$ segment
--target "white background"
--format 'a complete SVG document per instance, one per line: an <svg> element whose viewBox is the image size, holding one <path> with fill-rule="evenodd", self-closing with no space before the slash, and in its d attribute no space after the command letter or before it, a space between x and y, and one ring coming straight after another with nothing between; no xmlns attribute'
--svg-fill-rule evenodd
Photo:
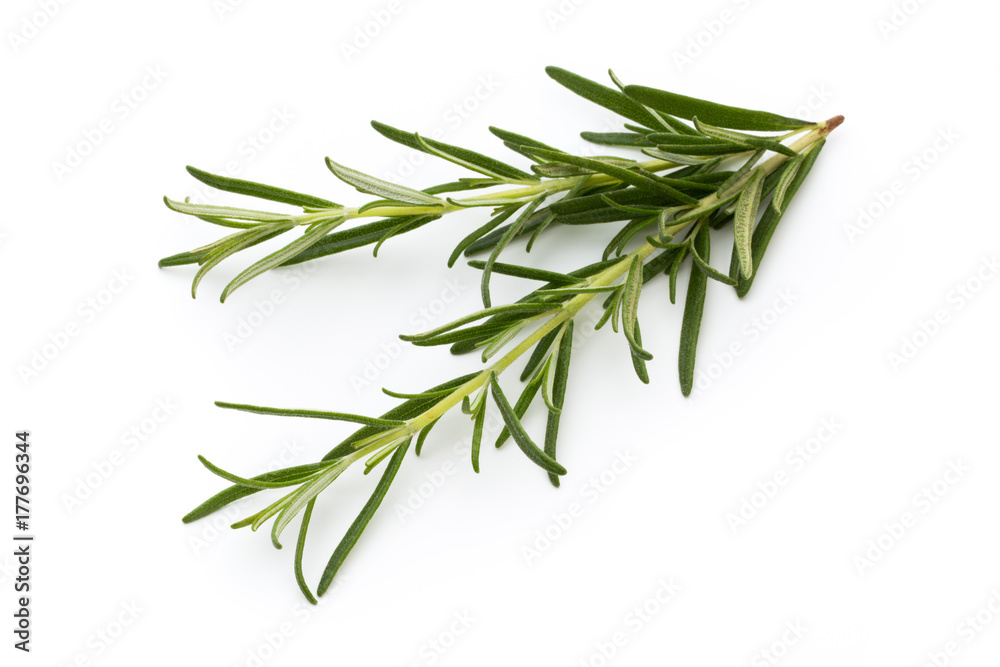
<svg viewBox="0 0 1000 667"><path fill-rule="evenodd" d="M866 665L993 664L1000 653L1000 554L996 390L999 227L993 205L998 11L995 3L893 2L511 2L488 4L439 0L345 3L192 1L164 3L9 1L2 15L4 216L0 217L0 276L5 304L0 497L11 507L14 431L32 431L33 653L13 651L13 548L1 548L3 664L70 665L201 664L508 665ZM603 330L576 350L559 452L570 473L558 491L515 448L485 449L478 477L457 451L469 428L457 416L439 426L420 459L409 456L381 510L342 570L341 584L308 612L291 576L292 550L274 551L266 534L223 529L234 515L182 526L180 516L224 485L197 464L197 453L248 476L275 464L312 462L349 431L342 425L223 412L215 399L378 414L393 404L377 387L416 390L472 369L476 359L394 345L426 307L443 322L477 306L477 271L444 265L452 244L485 218L478 211L454 216L387 244L376 260L366 249L262 277L221 305L215 296L250 257L230 260L204 281L198 300L189 298L190 267L159 271L156 259L215 240L222 230L169 212L160 201L205 191L183 171L187 163L218 173L234 163L240 176L352 203L359 197L324 169L324 157L420 188L464 174L447 163L400 171L413 154L367 127L373 118L503 157L504 149L485 129L492 123L572 150L588 150L576 133L619 121L548 80L542 69L553 63L602 81L609 66L624 79L727 103L816 119L845 115L774 238L752 293L744 300L712 283L697 362L702 391L684 400L676 383L676 352L681 306L669 306L665 279L649 284L641 307L652 385L634 380L623 339ZM314 516L305 568L312 584L374 482L353 473L327 490ZM562 229L509 258L568 270L594 260L610 230ZM787 457L819 433L827 440L804 466ZM741 527L726 518L753 497L760 509ZM771 499L753 495L777 473L788 475ZM551 527L575 502L583 509L567 528ZM67 172L57 166L82 144L87 155ZM496 292L514 298L523 287L500 277ZM411 516L397 511L421 492L427 499ZM680 591L665 604L655 597L671 579ZM453 288L460 296L441 311L441 294ZM791 307L772 310L780 294L790 294ZM918 499L924 488L938 488L933 502ZM214 192L212 203L246 203ZM589 479L613 482L596 495ZM633 461L609 474L618 455Z"/></svg>

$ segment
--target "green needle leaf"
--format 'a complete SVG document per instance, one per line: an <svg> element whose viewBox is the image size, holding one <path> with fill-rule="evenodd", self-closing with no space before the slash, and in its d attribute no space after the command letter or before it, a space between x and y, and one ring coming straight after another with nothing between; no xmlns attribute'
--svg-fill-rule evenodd
<svg viewBox="0 0 1000 667"><path fill-rule="evenodd" d="M571 155L543 149L532 149L533 153L552 160L586 168L596 172L601 173L644 190L656 192L667 197L673 202L687 204L696 204L697 200L667 184L663 178L653 177L599 160Z"/></svg>
<svg viewBox="0 0 1000 667"><path fill-rule="evenodd" d="M397 473L411 441L407 439L399 445L389 462L373 493L333 553L321 577L316 593L321 596L326 592L338 571L379 507Z"/></svg>
<svg viewBox="0 0 1000 667"><path fill-rule="evenodd" d="M586 131L581 133L581 137L589 142L601 145L616 146L639 147L651 147L655 145L653 142L647 140L645 135L632 132L590 132Z"/></svg>
<svg viewBox="0 0 1000 667"><path fill-rule="evenodd" d="M546 144L531 138L493 126L489 126L489 131L504 142L506 144L513 144L522 147L530 147L557 150Z"/></svg>
<svg viewBox="0 0 1000 667"><path fill-rule="evenodd" d="M481 277L481 294L484 307L489 308L491 304L489 284L493 266L501 253L514 238L519 234L540 204L548 197L549 192L543 192L527 205L494 248L484 266Z"/></svg>
<svg viewBox="0 0 1000 667"><path fill-rule="evenodd" d="M309 410L273 408L217 401L215 405L221 408L230 409L264 415L288 416L323 419L356 423L371 426L387 428L402 425L404 421L373 418L365 416L346 413Z"/></svg>
<svg viewBox="0 0 1000 667"><path fill-rule="evenodd" d="M213 496L183 517L182 522L189 523L201 519L236 501L270 487L247 486L241 483L229 487ZM286 486L308 479L314 473L329 467L329 462L322 461L315 463L301 465L269 472L250 478L251 482L289 482Z"/></svg>
<svg viewBox="0 0 1000 667"><path fill-rule="evenodd" d="M199 263L206 257L208 253L203 251L196 251L192 252L183 252L160 259L158 263L159 268L173 267Z"/></svg>
<svg viewBox="0 0 1000 667"><path fill-rule="evenodd" d="M526 302L486 308L448 323L442 326L420 334L400 335L400 339L409 342L415 342L435 337L458 328L462 325L499 314L518 315L534 315L558 308L559 307L549 303L531 302Z"/></svg>
<svg viewBox="0 0 1000 667"><path fill-rule="evenodd" d="M565 393L568 381L573 338L573 320L568 320L559 331L559 344L555 356L555 363L552 371L552 386L550 390L550 398L555 410L549 410L547 418L544 446L544 453L554 461L556 460L557 439L560 419L565 397ZM561 484L558 474L549 473L549 480L556 488Z"/></svg>
<svg viewBox="0 0 1000 667"><path fill-rule="evenodd" d="M531 461L551 474L560 475L566 474L566 469L543 451L531 440L504 394L497 381L495 375L491 373L489 381L494 400L500 411L503 419L514 441L522 451Z"/></svg>
<svg viewBox="0 0 1000 667"><path fill-rule="evenodd" d="M191 291L192 298L196 298L197 289L206 274L227 258L240 251L256 244L265 237L269 238L288 230L286 225L277 230L267 226L259 226L242 233L234 234L230 242L214 251L204 258L204 262L199 269L192 282Z"/></svg>
<svg viewBox="0 0 1000 667"><path fill-rule="evenodd" d="M553 343L558 335L559 329L555 329L543 337L534 347L527 363L520 376L520 380L523 382L530 378L546 356ZM523 416L523 412L518 415Z"/></svg>
<svg viewBox="0 0 1000 667"><path fill-rule="evenodd" d="M484 324L444 333L428 338L417 339L409 341L414 345L420 347L427 347L445 345L450 345L458 343L466 343L463 349L467 352L491 341L498 335L506 331L510 325L507 320L495 322L491 321Z"/></svg>
<svg viewBox="0 0 1000 667"><path fill-rule="evenodd" d="M471 459L474 472L478 474L480 470L479 459L481 445L486 411L485 399L482 404L476 412L474 418L474 425L471 446Z"/></svg>
<svg viewBox="0 0 1000 667"><path fill-rule="evenodd" d="M252 479L244 478L228 472L214 465L203 456L199 455L198 459L208 470L220 477L235 484L257 490L280 488L295 485L315 475L317 471L311 471L310 474L277 481L264 481L257 479Z"/></svg>
<svg viewBox="0 0 1000 667"><path fill-rule="evenodd" d="M728 191L754 167L764 154L765 150L757 150L751 157L747 159L739 169L732 173L730 177L720 186L717 192L720 197L727 196L737 196L737 193L731 193ZM727 203L732 200L726 199Z"/></svg>
<svg viewBox="0 0 1000 667"><path fill-rule="evenodd" d="M452 392L449 390L445 390L429 392L415 393L411 393L397 392L384 387L380 390L385 394L391 397L407 400L412 399L429 398L444 397Z"/></svg>
<svg viewBox="0 0 1000 667"><path fill-rule="evenodd" d="M545 71L551 78L578 95L611 111L651 129L666 129L662 122L648 110L624 93L558 67L548 66Z"/></svg>
<svg viewBox="0 0 1000 667"><path fill-rule="evenodd" d="M527 383L521 393L517 402L514 407L514 413L519 420L522 419L527 410L537 395L541 385L541 375L536 375ZM495 448L500 448L510 436L510 430L505 426L502 430L495 443ZM558 333L555 329L552 333Z"/></svg>
<svg viewBox="0 0 1000 667"><path fill-rule="evenodd" d="M656 148L666 154L678 153L689 158L710 158L714 156L722 156L733 155L751 150L749 146L727 142L716 141L707 143L699 143L687 145L658 144ZM701 164L707 163L704 159Z"/></svg>
<svg viewBox="0 0 1000 667"><path fill-rule="evenodd" d="M421 430L418 436L415 448L415 453L418 457L422 450L425 441L433 427L440 421L440 418L434 420Z"/></svg>
<svg viewBox="0 0 1000 667"><path fill-rule="evenodd" d="M188 173L201 182L219 190L309 208L340 208L341 205L328 200L269 185L212 174L191 166L186 166Z"/></svg>
<svg viewBox="0 0 1000 667"><path fill-rule="evenodd" d="M434 215L418 216L415 220L410 220L401 223L390 230L378 240L373 249L373 256L377 258L379 250L384 243L395 236L402 234L417 228L430 221L438 218L440 216Z"/></svg>
<svg viewBox="0 0 1000 667"><path fill-rule="evenodd" d="M343 216L321 221L314 229L307 232L291 243L255 263L236 276L226 287L221 294L220 301L224 302L234 291L251 280L268 271L281 265L320 241L325 233L343 222Z"/></svg>
<svg viewBox="0 0 1000 667"><path fill-rule="evenodd" d="M499 226L518 210L519 206L507 206L498 213L495 213L489 221L462 239L452 252L448 260L448 268L453 267L458 258L472 245L491 232Z"/></svg>
<svg viewBox="0 0 1000 667"><path fill-rule="evenodd" d="M257 513L253 515L231 524L231 528L235 529L250 526L252 531L256 531L267 520L287 507L294 497L301 492L303 488L310 486L316 481L314 480L301 488L287 494ZM324 479L325 475L319 477ZM281 548L279 544L276 548Z"/></svg>
<svg viewBox="0 0 1000 667"><path fill-rule="evenodd" d="M782 173L779 179L771 202L778 214L782 214L782 207L789 188L795 179L802 164L802 155L789 161L789 163Z"/></svg>
<svg viewBox="0 0 1000 667"><path fill-rule="evenodd" d="M435 215L419 216L412 216L396 216L359 225L346 229L341 229L321 235L321 239L285 262L280 266L287 266L305 262L317 258L339 253L348 250L376 243L383 238L386 232L395 229L404 221L419 221L420 226L439 218Z"/></svg>
<svg viewBox="0 0 1000 667"><path fill-rule="evenodd" d="M687 165L702 165L707 163L713 158L709 157L700 157L662 150L658 148L645 148L643 153L656 159Z"/></svg>
<svg viewBox="0 0 1000 667"><path fill-rule="evenodd" d="M494 356L515 337L526 325L528 321L522 321L512 325L489 341L483 351L481 357L484 364Z"/></svg>
<svg viewBox="0 0 1000 667"><path fill-rule="evenodd" d="M443 206L443 202L438 198L416 190L382 180L359 171L346 167L326 158L327 167L340 179L356 188L360 192L370 194L391 200L429 206Z"/></svg>
<svg viewBox="0 0 1000 667"><path fill-rule="evenodd" d="M753 270L750 277L741 279L737 287L738 296L743 297L749 290L757 273L758 268L772 236L786 209L805 180L827 140L821 139L803 154L802 162L797 169L797 173L788 186L785 193L782 213L778 211L772 206L768 206L754 232L752 243Z"/></svg>
<svg viewBox="0 0 1000 667"><path fill-rule="evenodd" d="M547 209L560 215L584 212L608 207L610 202L620 206L638 206L643 205L662 206L662 201L657 195L632 187L578 197L571 199L561 199L550 204Z"/></svg>
<svg viewBox="0 0 1000 667"><path fill-rule="evenodd" d="M353 433L324 455L323 461L335 460L355 453L357 443L375 434L385 431L385 427L364 426ZM407 400L384 413L380 418L391 421L411 419L421 414L438 401L436 397L420 398ZM430 388L422 393L429 394L448 389L455 389L468 382L479 374L474 372L450 380Z"/></svg>
<svg viewBox="0 0 1000 667"><path fill-rule="evenodd" d="M736 279L722 273L711 266L706 258L703 258L693 245L688 244L688 249L692 256L695 267L706 276L729 286L736 286Z"/></svg>
<svg viewBox="0 0 1000 667"><path fill-rule="evenodd" d="M751 245L751 239L759 207L764 180L762 171L755 171L749 182L743 190L737 203L734 226L735 242L743 278L747 279L752 275L753 269Z"/></svg>
<svg viewBox="0 0 1000 667"><path fill-rule="evenodd" d="M693 386L693 382L697 344L704 306L707 283L707 274L702 271L691 270L683 318L680 338L679 371L681 388L684 396L689 396ZM702 225L694 237L691 253L696 257L701 256L707 259L710 253L710 232L707 226Z"/></svg>
<svg viewBox="0 0 1000 667"><path fill-rule="evenodd" d="M770 113L723 105L644 86L630 85L625 87L625 94L634 100L656 110L689 120L697 117L703 121L719 127L738 130L767 131L791 130L812 125L807 121L790 118Z"/></svg>
<svg viewBox="0 0 1000 667"><path fill-rule="evenodd" d="M687 254L688 245L684 244L677 252L669 268L669 296L671 304L676 304L676 286L680 267Z"/></svg>
<svg viewBox="0 0 1000 667"><path fill-rule="evenodd" d="M635 373L642 383L649 384L649 377L645 359L632 350L631 356ZM637 321L635 324L635 341L641 349L642 340L640 328Z"/></svg>
<svg viewBox="0 0 1000 667"><path fill-rule="evenodd" d="M536 181L536 177L503 162L471 150L451 145L414 133L407 132L373 120L371 126L381 134L392 140L416 150L440 157L451 162L495 179L521 181Z"/></svg>
<svg viewBox="0 0 1000 667"><path fill-rule="evenodd" d="M443 158L470 170L478 172L501 181L537 181L538 177L524 172L504 163L473 151L441 143L415 135L418 142L425 152Z"/></svg>
<svg viewBox="0 0 1000 667"><path fill-rule="evenodd" d="M311 604L318 604L317 600L312 593L305 579L302 564L307 533L313 510L315 503L315 498L312 498L304 509L295 551L294 564L294 572L296 581L300 589L303 594Z"/></svg>
<svg viewBox="0 0 1000 667"><path fill-rule="evenodd" d="M632 350L632 367L635 371L636 377L644 384L649 384L649 372L646 368L646 360L641 357ZM642 343L642 333L639 328L639 323L635 322L635 340L641 347Z"/></svg>
<svg viewBox="0 0 1000 667"><path fill-rule="evenodd" d="M579 280L566 274L530 267L495 262L492 269L494 273L532 280L565 285L575 284ZM481 260L470 260L467 265L477 269L484 269L486 263Z"/></svg>
<svg viewBox="0 0 1000 667"><path fill-rule="evenodd" d="M318 495L319 491L312 493L314 484L304 484L295 492L286 498L282 504L282 508L272 526L271 537L273 546L278 549L284 548L280 542L280 536L284 529L293 519L301 511ZM264 516L256 520L252 526L255 531L263 521ZM338 470L331 480L338 476L340 471ZM319 490L326 487L325 483Z"/></svg>
<svg viewBox="0 0 1000 667"><path fill-rule="evenodd" d="M217 218L233 218L239 220L244 220L260 222L292 222L292 216L287 214L280 214L226 206L206 205L201 205L175 201L165 196L163 200L167 207L176 212L200 217L207 216Z"/></svg>
<svg viewBox="0 0 1000 667"><path fill-rule="evenodd" d="M798 155L795 151L773 138L756 136L717 127L701 121L696 117L694 121L695 127L705 135L755 148L759 150L766 150L792 157Z"/></svg>
<svg viewBox="0 0 1000 667"><path fill-rule="evenodd" d="M604 326L612 317L616 317L620 304L623 290L619 288L606 300L604 313L595 325L594 329L598 330ZM612 326L613 330L617 331L617 324L615 321Z"/></svg>
<svg viewBox="0 0 1000 667"><path fill-rule="evenodd" d="M637 313L639 299L642 287L642 263L637 255L632 261L624 286L622 300L622 322L624 334L634 355L644 360L652 360L652 355L641 347L635 335L638 322Z"/></svg>

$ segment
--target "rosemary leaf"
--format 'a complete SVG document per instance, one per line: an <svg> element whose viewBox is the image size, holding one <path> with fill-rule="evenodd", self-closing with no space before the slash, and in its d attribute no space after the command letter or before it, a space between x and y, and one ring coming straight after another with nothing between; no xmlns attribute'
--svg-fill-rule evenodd
<svg viewBox="0 0 1000 667"><path fill-rule="evenodd" d="M782 214L782 207L789 188L796 176L802 164L802 156L798 156L792 160L782 172L777 184L775 190L771 203L778 214Z"/></svg>
<svg viewBox="0 0 1000 667"><path fill-rule="evenodd" d="M518 210L518 206L507 206L498 213L494 214L489 221L462 239L452 252L448 260L448 267L451 268L457 260L468 248L502 224L514 213Z"/></svg>
<svg viewBox="0 0 1000 667"><path fill-rule="evenodd" d="M490 308L491 302L489 285L493 267L499 255L512 239L518 235L537 208L547 197L549 193L542 193L527 205L494 248L483 268L481 278L481 291L482 301L485 308Z"/></svg>
<svg viewBox="0 0 1000 667"><path fill-rule="evenodd" d="M697 247L697 240L692 244L688 244L688 249L692 257L695 267L706 276L729 286L735 286L737 283L736 279L722 273L712 267L709 263L707 257L707 253L703 258Z"/></svg>
<svg viewBox="0 0 1000 667"><path fill-rule="evenodd" d="M569 285L577 283L577 279L566 274L530 267L494 262L492 269L494 273L532 280ZM480 260L471 260L467 264L474 268L481 269L485 268L485 262Z"/></svg>
<svg viewBox="0 0 1000 667"><path fill-rule="evenodd" d="M724 105L644 86L630 85L625 87L625 94L637 102L666 113L692 121L696 117L715 126L737 130L766 131L792 130L811 125L808 121L799 120L761 111L757 111Z"/></svg>
<svg viewBox="0 0 1000 667"><path fill-rule="evenodd" d="M478 474L480 470L479 457L485 419L486 408L485 400L474 415L474 422L473 433L471 443L471 461L474 472Z"/></svg>
<svg viewBox="0 0 1000 667"><path fill-rule="evenodd" d="M518 400L513 409L514 413L518 420L522 419L527 410L537 395L541 385L541 375L536 375L526 383ZM510 436L510 429L505 425L502 430L495 443L495 448L500 448ZM559 333L555 330L553 334ZM548 346L546 346L546 351L548 350Z"/></svg>
<svg viewBox="0 0 1000 667"><path fill-rule="evenodd" d="M294 560L294 575L300 590L306 598L312 604L318 604L317 600L312 593L305 579L302 564L307 534L310 521L315 503L315 497L308 502L304 510L297 539Z"/></svg>
<svg viewBox="0 0 1000 667"><path fill-rule="evenodd" d="M665 128L661 121L648 110L629 96L623 93L561 68L550 66L545 71L551 78L578 95L611 111L651 129Z"/></svg>
<svg viewBox="0 0 1000 667"><path fill-rule="evenodd" d="M684 396L690 395L693 385L697 344L704 306L708 275L703 271L691 270L680 336L679 371L681 388ZM691 247L692 255L708 260L710 252L709 228L702 226L695 235Z"/></svg>
<svg viewBox="0 0 1000 667"><path fill-rule="evenodd" d="M267 489L280 488L294 485L313 476L317 471L312 471L308 474L297 477L287 478L280 481L265 481L254 479L247 479L228 472L214 465L203 456L199 455L198 459L207 469L218 476L239 486L260 490Z"/></svg>
<svg viewBox="0 0 1000 667"><path fill-rule="evenodd" d="M393 480L404 458L409 445L410 440L405 440L396 450L371 496L333 553L321 577L317 590L317 594L322 596L330 586L335 576L379 507Z"/></svg>
<svg viewBox="0 0 1000 667"><path fill-rule="evenodd" d="M646 365L646 359L639 355L633 350L631 350L631 356L634 370L637 376L643 384L649 384L649 377ZM637 345L641 347L642 343L641 331L638 322L636 322L634 335Z"/></svg>
<svg viewBox="0 0 1000 667"><path fill-rule="evenodd" d="M756 171L741 193L737 205L734 230L735 236L735 244L741 268L742 278L747 279L752 275L753 267L751 251L751 239L759 207L763 185L763 172Z"/></svg>
<svg viewBox="0 0 1000 667"><path fill-rule="evenodd" d="M365 416L346 413L309 410L273 408L216 401L215 405L221 408L254 413L256 414L301 417L323 419L356 423L370 426L389 427L400 425L405 422L397 420L378 419Z"/></svg>
<svg viewBox="0 0 1000 667"><path fill-rule="evenodd" d="M558 348L555 355L556 361L552 370L552 386L550 390L550 396L551 402L556 409L548 411L547 418L544 445L544 453L554 461L556 460L557 442L560 418L564 402L566 389L568 382L573 339L573 320L568 320L560 330ZM549 472L549 480L557 488L560 484L559 475Z"/></svg>
<svg viewBox="0 0 1000 667"><path fill-rule="evenodd" d="M772 137L760 137L718 127L702 122L696 116L693 120L696 128L705 135L740 144L760 150L766 150L792 157L797 156L796 152Z"/></svg>
<svg viewBox="0 0 1000 667"><path fill-rule="evenodd" d="M782 217L784 212L778 212L774 207L768 206L755 230L752 242L753 270L750 277L740 280L737 286L737 294L741 297L745 296L751 287L759 265L776 228ZM825 143L825 139L821 139L809 150L804 154L795 176L787 188L785 195L785 208L789 204L808 175Z"/></svg>
<svg viewBox="0 0 1000 667"><path fill-rule="evenodd" d="M181 519L185 523L189 523L205 517L226 506L243 498L256 493L268 487L248 486L244 484L235 484L216 494L187 514ZM316 472L326 468L329 464L325 461L321 461L264 473L249 479L254 482L281 482L292 480L306 479Z"/></svg>
<svg viewBox="0 0 1000 667"><path fill-rule="evenodd" d="M489 131L504 142L508 144L515 144L522 147L542 148L552 150L557 150L546 144L523 135L508 131L494 126L490 126Z"/></svg>
<svg viewBox="0 0 1000 667"><path fill-rule="evenodd" d="M624 334L634 355L645 361L652 359L652 355L642 348L636 336L636 332L638 324L637 313L639 299L642 287L642 274L641 263L638 257L634 257L624 284L622 300L622 324Z"/></svg>
<svg viewBox="0 0 1000 667"><path fill-rule="evenodd" d="M471 150L443 143L417 134L404 131L373 120L371 126L385 137L416 150L443 158L456 164L495 179L526 180L537 180L537 177L495 159Z"/></svg>
<svg viewBox="0 0 1000 667"><path fill-rule="evenodd" d="M655 145L652 141L647 140L645 135L632 132L581 132L581 137L589 142L601 145L634 147L638 146L647 147L651 147Z"/></svg>
<svg viewBox="0 0 1000 667"><path fill-rule="evenodd" d="M216 189L237 194L241 194L272 201L310 208L340 208L341 205L322 198L296 192L282 188L213 174L190 166L186 166L188 173L199 181Z"/></svg>
<svg viewBox="0 0 1000 667"><path fill-rule="evenodd" d="M494 400L509 431L512 438L528 459L549 473L557 475L566 475L566 469L543 451L531 440L504 394L497 381L495 375L491 373L489 381Z"/></svg>
<svg viewBox="0 0 1000 667"><path fill-rule="evenodd" d="M612 177L639 188L658 193L677 203L690 204L696 204L697 200L664 183L662 179L650 177L640 173L599 160L566 154L539 148L535 148L531 151L537 155L553 160L586 168Z"/></svg>
<svg viewBox="0 0 1000 667"><path fill-rule="evenodd" d="M315 233L311 234L307 232L291 243L255 263L236 276L226 287L221 294L220 301L224 302L234 291L254 278L284 263L320 240L324 232L333 228L341 222L343 218L337 217L322 222L316 229Z"/></svg>
<svg viewBox="0 0 1000 667"><path fill-rule="evenodd" d="M382 180L356 170L340 165L327 157L326 162L329 169L340 179L356 188L360 192L375 195L386 199L430 206L441 206L442 202L438 198L416 190Z"/></svg>
<svg viewBox="0 0 1000 667"><path fill-rule="evenodd" d="M439 418L433 421L421 430L418 436L415 447L415 453L418 457L422 450L423 444L433 428L440 420Z"/></svg>

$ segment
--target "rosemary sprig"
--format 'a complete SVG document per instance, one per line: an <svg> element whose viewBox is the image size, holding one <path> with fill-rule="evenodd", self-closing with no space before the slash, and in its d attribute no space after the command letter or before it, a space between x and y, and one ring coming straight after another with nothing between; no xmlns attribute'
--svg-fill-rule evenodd
<svg viewBox="0 0 1000 667"><path fill-rule="evenodd" d="M630 120L624 132L581 134L596 144L632 147L653 160L576 156L516 133L490 128L508 148L532 161L529 172L481 154L373 122L373 128L391 140L453 162L477 175L421 190L394 185L327 159L332 174L375 199L355 208L277 187L217 176L188 167L195 178L221 190L300 207L303 213L289 214L222 206L201 206L165 199L170 208L237 231L207 246L161 260L161 266L200 264L191 292L207 272L233 254L301 227L299 237L239 273L224 290L222 297L270 269L370 245L376 254L382 243L455 211L481 207L494 209L488 221L464 237L447 260L450 266L463 254L488 253L487 259L469 262L482 272L482 309L431 331L400 336L416 346L449 345L453 353L479 352L485 368L413 394L385 391L402 402L378 418L326 411L278 409L219 402L220 407L265 414L337 420L359 424L360 428L313 464L292 467L247 479L226 471L202 458L203 465L232 484L184 517L185 522L197 520L237 500L265 490L288 489L279 499L233 526L257 529L272 519L271 540L279 549L284 528L302 514L293 567L303 595L315 602L301 565L316 497L355 462L365 459L365 475L388 460L372 495L332 555L318 582L317 593L322 596L380 505L412 443L417 455L438 419L459 405L473 423L471 466L478 473L487 402L493 400L506 426L494 446L510 440L557 485L567 470L556 460L556 443L569 375L574 321L579 312L600 295L604 312L595 326L622 330L637 377L648 383L646 363L653 355L644 348L638 315L643 285L659 274L669 275L670 301L675 302L677 277L688 257L691 268L681 330L679 374L683 394L692 389L698 338L709 278L735 288L740 297L748 291L772 235L841 116L819 124L712 103L646 87L624 86L611 74L615 89L554 67L547 73L566 88ZM499 262L500 254L518 238L529 236L528 249L538 236L565 225L623 223L605 248L600 261L567 273ZM541 284L513 304L493 305L489 280L497 273ZM732 261L727 275L711 266L712 231L733 223ZM520 422L540 394L548 415L542 447L538 446ZM525 354L524 389L515 403L508 399L498 378ZM361 218L379 218L342 230L343 223ZM486 194L454 196L488 187ZM720 169L742 159L739 168Z"/></svg>

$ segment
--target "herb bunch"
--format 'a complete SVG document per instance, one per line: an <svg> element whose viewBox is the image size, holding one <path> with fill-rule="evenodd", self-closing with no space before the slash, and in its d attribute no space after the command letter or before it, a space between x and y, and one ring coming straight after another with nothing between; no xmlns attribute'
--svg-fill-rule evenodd
<svg viewBox="0 0 1000 667"><path fill-rule="evenodd" d="M844 120L840 116L818 123L712 103L648 87L624 85L610 72L614 87L606 86L553 66L545 71L567 89L626 118L624 132L582 132L594 144L635 149L636 158L577 156L512 131L489 129L509 149L530 161L529 172L485 155L373 122L378 133L403 145L451 161L476 175L420 190L390 183L326 159L333 175L375 199L353 208L318 197L187 168L196 179L217 189L301 208L296 214L164 200L169 208L236 231L208 245L163 259L160 266L198 264L191 295L207 272L238 252L301 228L298 237L243 270L223 289L222 298L268 270L370 245L375 253L388 240L420 228L449 213L472 208L490 208L489 220L462 238L447 261L450 267L463 255L483 255L468 264L481 271L482 309L433 330L400 336L418 347L447 345L456 354L478 352L484 368L415 393L384 392L401 403L378 418L338 412L270 408L219 402L220 407L257 413L345 421L361 426L318 461L245 479L200 458L203 465L232 484L184 517L185 523L202 518L235 501L262 491L285 489L277 500L232 526L256 529L271 521L271 540L278 549L284 529L301 514L294 559L295 577L305 597L316 602L301 565L316 498L353 463L363 460L365 475L386 462L372 494L330 558L315 591L322 596L379 507L411 446L418 455L437 420L457 406L472 422L471 466L478 473L487 403L495 402L505 426L494 446L511 441L558 486L566 470L557 460L557 438L570 367L574 321L582 309L597 298L603 311L595 326L622 332L635 373L644 384L650 380L637 310L644 284L662 274L668 276L670 301L675 303L678 275L686 263L690 272L682 320L678 368L682 393L691 393L697 345L709 278L747 294L778 223L817 159L829 133ZM529 252L537 238L564 227L609 223L615 228L598 261L567 273L501 262L499 257L515 240L526 237ZM497 273L536 283L536 287L514 303L494 305L490 292L491 277ZM727 273L712 267L712 231L731 227L732 251ZM541 446L527 432L520 421L539 396L548 416ZM511 402L497 378L525 355L520 396ZM363 217L375 220L345 227L345 223Z"/></svg>

